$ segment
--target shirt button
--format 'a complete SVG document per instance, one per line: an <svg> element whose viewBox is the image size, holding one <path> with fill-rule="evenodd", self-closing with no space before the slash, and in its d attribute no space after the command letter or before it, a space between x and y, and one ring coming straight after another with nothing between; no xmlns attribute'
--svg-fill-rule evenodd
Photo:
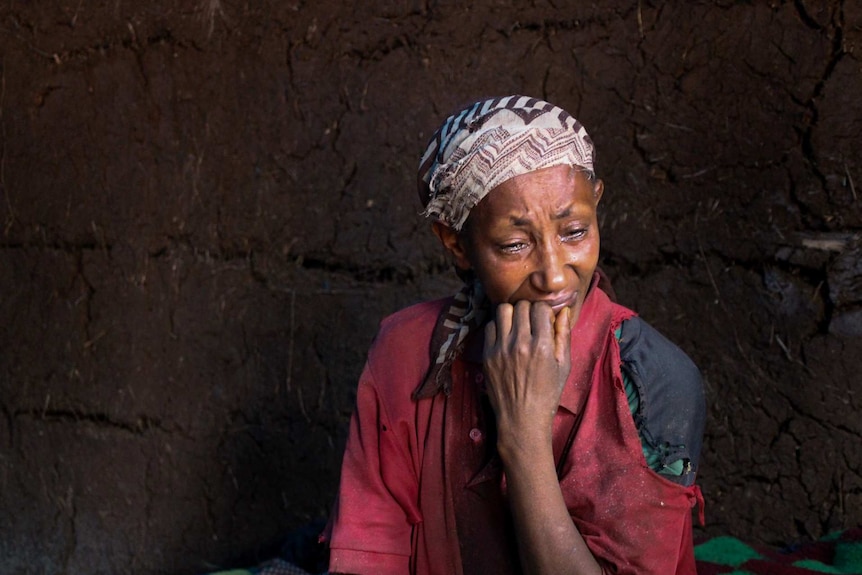
<svg viewBox="0 0 862 575"><path fill-rule="evenodd" d="M472 428L469 433L469 436L472 441L477 443L483 440L483 434L481 430L477 428Z"/></svg>
<svg viewBox="0 0 862 575"><path fill-rule="evenodd" d="M484 374L481 372L480 372L476 374L475 378L475 382L478 383L482 383L484 380Z"/></svg>

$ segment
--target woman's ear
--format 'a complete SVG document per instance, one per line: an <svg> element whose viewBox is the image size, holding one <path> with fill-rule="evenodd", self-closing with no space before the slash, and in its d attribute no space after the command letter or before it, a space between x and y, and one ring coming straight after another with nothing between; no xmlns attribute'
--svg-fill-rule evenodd
<svg viewBox="0 0 862 575"><path fill-rule="evenodd" d="M604 184L602 180L598 178L594 184L594 189L593 193L595 200L596 207L598 205L602 197L604 189Z"/></svg>
<svg viewBox="0 0 862 575"><path fill-rule="evenodd" d="M444 247L453 257L457 267L463 270L469 270L472 266L470 263L462 234L448 226L440 222L432 222L432 230L441 242Z"/></svg>

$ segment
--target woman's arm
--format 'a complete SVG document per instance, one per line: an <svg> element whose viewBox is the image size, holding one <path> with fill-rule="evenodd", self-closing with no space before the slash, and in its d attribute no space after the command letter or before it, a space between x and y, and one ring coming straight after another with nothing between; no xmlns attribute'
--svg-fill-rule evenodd
<svg viewBox="0 0 862 575"><path fill-rule="evenodd" d="M330 573L405 575L409 572L412 524L417 521L418 515L410 495L413 481L395 440L391 438L393 427L382 410L370 367L366 364L357 389L356 407L351 418L349 433L342 464L338 496L325 537L330 547ZM394 466L406 470L396 476L401 480L396 483L386 476L385 469Z"/></svg>
<svg viewBox="0 0 862 575"><path fill-rule="evenodd" d="M502 304L497 307L496 318L486 327L485 364L489 397L497 418L498 434L498 450L506 473L510 505L513 516L523 571L528 574L553 574L600 575L603 571L570 518L557 478L552 448L552 425L570 368L570 309L564 308L555 319L552 309L547 304L522 301L514 305Z"/></svg>

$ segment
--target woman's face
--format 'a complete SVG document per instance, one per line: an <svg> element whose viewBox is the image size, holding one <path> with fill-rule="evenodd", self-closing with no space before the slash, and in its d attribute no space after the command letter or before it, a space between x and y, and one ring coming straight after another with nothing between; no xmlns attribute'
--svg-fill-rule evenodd
<svg viewBox="0 0 862 575"><path fill-rule="evenodd" d="M578 316L598 260L600 242L596 211L603 189L602 181L590 182L583 171L564 166L555 166L514 177L500 185L484 197L472 210L460 235L449 229L435 228L446 246L455 256L457 265L465 269L473 268L493 304L514 303L520 300L545 301L558 313L565 305L571 308L573 321Z"/></svg>

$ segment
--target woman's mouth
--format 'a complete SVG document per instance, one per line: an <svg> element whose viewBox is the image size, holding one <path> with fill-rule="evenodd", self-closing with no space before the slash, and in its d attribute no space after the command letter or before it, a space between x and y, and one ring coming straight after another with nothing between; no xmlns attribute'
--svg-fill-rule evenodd
<svg viewBox="0 0 862 575"><path fill-rule="evenodd" d="M568 307L574 306L577 301L577 293L563 297L556 298L551 300L539 300L545 303L551 307L555 314L558 314L563 308Z"/></svg>

